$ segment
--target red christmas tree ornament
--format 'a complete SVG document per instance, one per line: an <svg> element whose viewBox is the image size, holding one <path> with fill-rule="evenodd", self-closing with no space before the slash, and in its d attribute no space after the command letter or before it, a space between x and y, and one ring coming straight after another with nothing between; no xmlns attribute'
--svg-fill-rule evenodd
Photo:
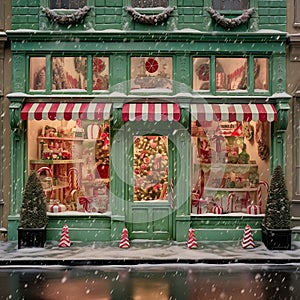
<svg viewBox="0 0 300 300"><path fill-rule="evenodd" d="M195 233L193 228L190 228L188 234L188 240L187 244L188 248L193 249L199 248L198 247L198 245L196 240Z"/></svg>
<svg viewBox="0 0 300 300"><path fill-rule="evenodd" d="M158 69L158 61L156 59L152 58L148 58L146 62L145 61L145 66L146 70L150 73L153 73L157 71Z"/></svg>
<svg viewBox="0 0 300 300"><path fill-rule="evenodd" d="M216 214L222 214L223 212L223 208L221 206L215 205L213 208L213 213Z"/></svg>
<svg viewBox="0 0 300 300"><path fill-rule="evenodd" d="M251 204L253 205L249 205L247 208L247 213L253 215L259 214L261 213L260 209L261 208L257 205Z"/></svg>
<svg viewBox="0 0 300 300"><path fill-rule="evenodd" d="M60 240L58 245L60 246L58 247L70 247L71 244L70 241L68 227L65 223L65 225L63 227Z"/></svg>
<svg viewBox="0 0 300 300"><path fill-rule="evenodd" d="M119 245L120 248L129 248L130 246L128 235L128 232L127 228L124 228L122 232L121 239Z"/></svg>
<svg viewBox="0 0 300 300"><path fill-rule="evenodd" d="M252 235L251 229L252 228L248 225L247 224L244 230L244 236L242 242L242 247L245 249L255 248L255 246Z"/></svg>

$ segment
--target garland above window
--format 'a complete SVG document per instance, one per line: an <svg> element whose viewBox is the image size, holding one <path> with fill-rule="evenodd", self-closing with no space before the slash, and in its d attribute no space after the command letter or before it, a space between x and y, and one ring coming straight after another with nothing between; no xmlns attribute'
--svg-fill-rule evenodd
<svg viewBox="0 0 300 300"><path fill-rule="evenodd" d="M219 25L225 28L234 28L240 25L245 23L250 19L251 15L255 10L255 8L251 8L246 10L244 10L243 14L235 18L226 18L218 12L212 8L210 6L207 10L213 20Z"/></svg>
<svg viewBox="0 0 300 300"><path fill-rule="evenodd" d="M52 10L48 8L42 8L42 12L46 15L50 22L57 23L63 25L68 25L77 24L86 17L87 13L90 11L90 7L86 6L82 8L78 9L75 13L67 15L61 14L57 14L56 11Z"/></svg>
<svg viewBox="0 0 300 300"><path fill-rule="evenodd" d="M142 14L138 12L132 7L127 7L126 9L128 13L132 16L133 21L135 21L144 24L148 24L155 25L163 23L164 21L168 19L175 8L169 7L165 8L164 11L158 14L154 15L148 15Z"/></svg>

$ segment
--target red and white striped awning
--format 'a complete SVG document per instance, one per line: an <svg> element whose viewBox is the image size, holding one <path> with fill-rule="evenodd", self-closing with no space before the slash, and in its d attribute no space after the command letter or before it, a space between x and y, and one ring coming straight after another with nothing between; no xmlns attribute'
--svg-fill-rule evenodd
<svg viewBox="0 0 300 300"><path fill-rule="evenodd" d="M151 122L158 121L180 121L180 105L173 103L127 103L123 105L122 112L122 119L124 122L131 121L147 121Z"/></svg>
<svg viewBox="0 0 300 300"><path fill-rule="evenodd" d="M271 104L191 104L190 107L191 111L192 121L214 121L230 121L228 122L237 121L259 121L257 120L271 122L277 120L277 113L275 107Z"/></svg>
<svg viewBox="0 0 300 300"><path fill-rule="evenodd" d="M26 103L24 107L21 112L21 120L75 120L79 119L84 120L108 120L110 117L112 103Z"/></svg>

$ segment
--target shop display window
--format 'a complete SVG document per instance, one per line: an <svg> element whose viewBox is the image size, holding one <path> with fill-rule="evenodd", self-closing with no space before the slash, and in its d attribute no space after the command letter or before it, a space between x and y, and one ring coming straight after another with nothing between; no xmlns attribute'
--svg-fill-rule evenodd
<svg viewBox="0 0 300 300"><path fill-rule="evenodd" d="M52 57L52 89L55 90L75 89L86 90L87 88L87 57Z"/></svg>
<svg viewBox="0 0 300 300"><path fill-rule="evenodd" d="M172 88L172 57L131 57L131 91L138 90L151 90L155 89L160 91L165 91L169 92Z"/></svg>
<svg viewBox="0 0 300 300"><path fill-rule="evenodd" d="M216 68L215 72L216 80L216 91L222 91L226 90L229 91L235 91L239 90L243 91L247 90L247 58L235 58L216 58Z"/></svg>
<svg viewBox="0 0 300 300"><path fill-rule="evenodd" d="M214 214L225 213L263 213L267 197L267 190L269 182L269 158L270 136L270 123L258 121L243 122L207 121L200 122L196 121L192 123L192 170L192 203L191 212L197 214L210 213Z"/></svg>
<svg viewBox="0 0 300 300"><path fill-rule="evenodd" d="M28 152L29 170L34 170L38 171L47 199L49 212L80 212L103 213L109 211L109 184L110 178L109 174L110 156L110 130L108 121L98 122L100 121L74 120L69 121L31 120L28 123L28 141L32 141L28 144Z"/></svg>
<svg viewBox="0 0 300 300"><path fill-rule="evenodd" d="M269 60L266 58L255 58L254 61L254 80L255 80L254 84L254 88L256 92L263 91L267 91L268 89L268 69Z"/></svg>
<svg viewBox="0 0 300 300"><path fill-rule="evenodd" d="M209 90L210 88L210 60L209 58L197 57L198 58L193 58L193 90Z"/></svg>
<svg viewBox="0 0 300 300"><path fill-rule="evenodd" d="M50 0L50 8L53 9L76 9L81 8L85 6L87 1L85 0Z"/></svg>
<svg viewBox="0 0 300 300"><path fill-rule="evenodd" d="M30 81L29 79L30 84L28 85L30 85L29 89L32 90L45 90L46 88L46 57L30 57Z"/></svg>
<svg viewBox="0 0 300 300"><path fill-rule="evenodd" d="M109 74L109 61L108 57L94 57L93 60L93 89L94 91L101 90L108 90L109 86L109 82L108 78Z"/></svg>
<svg viewBox="0 0 300 300"><path fill-rule="evenodd" d="M134 182L134 201L168 200L168 138L165 136L134 136L134 160L133 164Z"/></svg>

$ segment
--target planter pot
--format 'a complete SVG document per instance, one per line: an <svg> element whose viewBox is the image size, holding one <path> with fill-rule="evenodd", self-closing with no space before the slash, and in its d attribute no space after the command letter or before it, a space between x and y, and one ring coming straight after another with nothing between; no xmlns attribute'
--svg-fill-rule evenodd
<svg viewBox="0 0 300 300"><path fill-rule="evenodd" d="M266 247L270 250L290 250L291 248L291 229L270 229L262 225L262 240Z"/></svg>
<svg viewBox="0 0 300 300"><path fill-rule="evenodd" d="M18 230L18 249L25 248L39 247L43 248L45 246L46 240L46 226L42 228L23 228L19 227Z"/></svg>

